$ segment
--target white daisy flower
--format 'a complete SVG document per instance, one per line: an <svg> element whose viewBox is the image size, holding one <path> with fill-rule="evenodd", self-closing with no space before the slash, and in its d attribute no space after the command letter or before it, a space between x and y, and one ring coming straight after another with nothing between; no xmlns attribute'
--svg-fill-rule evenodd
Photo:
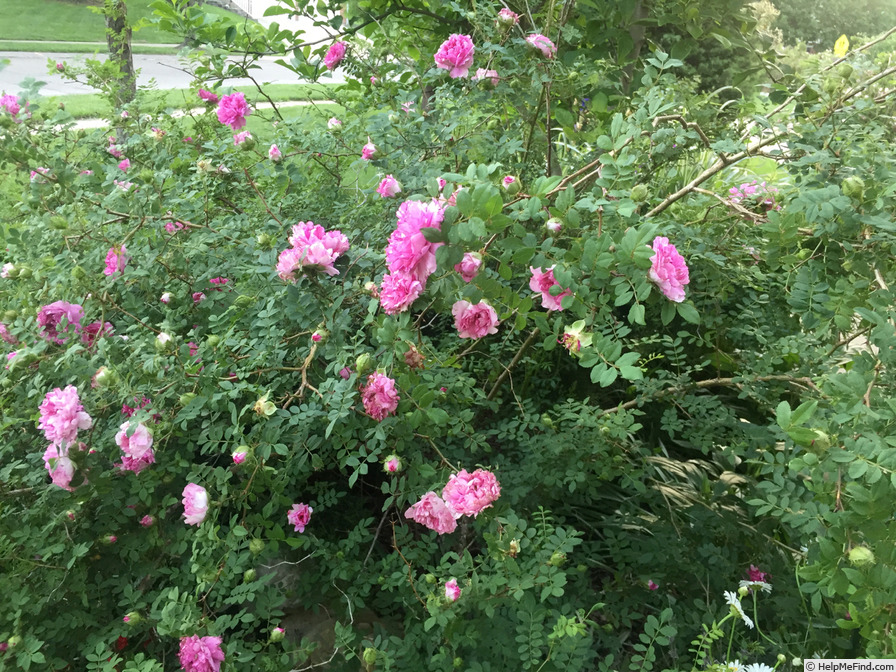
<svg viewBox="0 0 896 672"><path fill-rule="evenodd" d="M727 603L732 608L732 612L741 617L748 628L753 629L754 625L753 621L746 615L741 606L740 600L736 593L732 591L724 591L724 595Z"/></svg>
<svg viewBox="0 0 896 672"><path fill-rule="evenodd" d="M739 659L726 664L725 669L728 672L745 672L745 667L740 663Z"/></svg>
<svg viewBox="0 0 896 672"><path fill-rule="evenodd" d="M755 663L748 665L744 668L744 672L774 672L774 668L762 663Z"/></svg>
<svg viewBox="0 0 896 672"><path fill-rule="evenodd" d="M739 586L741 587L745 587L752 590L753 589L760 590L766 593L771 593L773 587L768 583L763 581L759 581L741 580Z"/></svg>

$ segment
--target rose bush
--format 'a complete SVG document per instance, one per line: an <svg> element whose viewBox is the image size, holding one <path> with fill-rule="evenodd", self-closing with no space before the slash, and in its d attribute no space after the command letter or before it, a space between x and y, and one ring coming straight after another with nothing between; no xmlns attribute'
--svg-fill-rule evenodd
<svg viewBox="0 0 896 672"><path fill-rule="evenodd" d="M894 579L892 396L894 239L888 66L855 52L856 80L837 79L832 93L784 80L774 88L775 107L718 111L676 77L679 59L646 51L633 76L615 56L595 58L594 8L571 11L547 3L517 17L485 4L473 17L417 15L433 29L411 52L392 15L347 26L341 67L350 80L333 94L339 105L292 117L229 92L228 78L243 73L212 50L195 57L206 112L182 118L137 102L110 115L111 130L76 131L68 114L33 98L5 102L2 157L15 193L3 202L4 269L0 297L7 361L0 383L5 439L0 449L1 666L11 669L164 669L298 669L324 663L339 669L503 669L574 670L704 666L738 657L759 663L816 653L891 656ZM244 47L247 57L301 39L287 31L216 27L179 3L159 3L161 20L214 47ZM330 46L291 51L289 66L315 77ZM501 74L490 92L464 78L474 64ZM751 204L729 191L755 180L768 184ZM384 174L401 184L401 200L381 197ZM258 142L235 143L233 131L245 127ZM129 182L118 181L126 154Z"/></svg>

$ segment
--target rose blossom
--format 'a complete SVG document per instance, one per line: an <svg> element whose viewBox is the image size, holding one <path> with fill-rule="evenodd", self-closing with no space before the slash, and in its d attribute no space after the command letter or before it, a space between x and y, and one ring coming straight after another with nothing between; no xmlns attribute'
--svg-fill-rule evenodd
<svg viewBox="0 0 896 672"><path fill-rule="evenodd" d="M118 168L123 171L127 171L130 167L130 162L128 158L124 158L118 165Z"/></svg>
<svg viewBox="0 0 896 672"><path fill-rule="evenodd" d="M368 142L363 146L361 154L363 160L371 160L375 156L377 152L377 148L372 142L369 135L368 138Z"/></svg>
<svg viewBox="0 0 896 672"><path fill-rule="evenodd" d="M390 315L402 312L408 309L413 302L422 294L424 287L414 276L406 273L385 274L379 292L380 303L385 313Z"/></svg>
<svg viewBox="0 0 896 672"><path fill-rule="evenodd" d="M310 522L310 517L313 510L309 505L302 503L293 503L291 510L287 512L288 523L294 525L295 532L303 533L306 525Z"/></svg>
<svg viewBox="0 0 896 672"><path fill-rule="evenodd" d="M194 305L198 305L201 302L206 299L206 295L201 292L195 292L192 294L192 298Z"/></svg>
<svg viewBox="0 0 896 672"><path fill-rule="evenodd" d="M269 159L276 163L282 161L282 153L276 144L272 144L269 149Z"/></svg>
<svg viewBox="0 0 896 672"><path fill-rule="evenodd" d="M232 453L232 458L233 462L237 465L242 464L246 459L248 453L244 450L239 450Z"/></svg>
<svg viewBox="0 0 896 672"><path fill-rule="evenodd" d="M63 329L63 333L67 332L69 328L73 328L76 333L80 333L81 329L80 322L83 316L83 309L81 305L58 301L41 307L36 320L41 327L41 336L46 340L59 344L65 343L65 339L60 336L57 327L64 317L69 324Z"/></svg>
<svg viewBox="0 0 896 672"><path fill-rule="evenodd" d="M464 254L463 258L454 268L457 272L461 274L462 279L467 283L471 282L479 272L482 262L482 256L478 253L468 253Z"/></svg>
<svg viewBox="0 0 896 672"><path fill-rule="evenodd" d="M402 185L390 174L384 178L376 189L376 192L383 198L392 198L402 191Z"/></svg>
<svg viewBox="0 0 896 672"><path fill-rule="evenodd" d="M461 594L461 590L458 585L456 579L451 578L445 585L445 594L446 598L452 602L454 602L458 600Z"/></svg>
<svg viewBox="0 0 896 672"><path fill-rule="evenodd" d="M141 526L145 527L149 527L153 526L155 522L155 518L150 515L145 515L139 522Z"/></svg>
<svg viewBox="0 0 896 672"><path fill-rule="evenodd" d="M651 258L651 267L648 273L650 280L657 284L665 296L674 302L679 303L683 301L685 297L684 286L689 283L689 271L683 258L676 249L665 237L656 237L653 242L654 254Z"/></svg>
<svg viewBox="0 0 896 672"><path fill-rule="evenodd" d="M138 424L129 437L128 432L130 425L130 420L120 425L120 430L115 436L116 443L122 451L123 455L121 468L138 474L145 468L155 462L154 453L152 449L153 437L149 430L142 422Z"/></svg>
<svg viewBox="0 0 896 672"><path fill-rule="evenodd" d="M385 463L385 470L389 473L398 473L402 468L401 460L398 456L393 454L387 457Z"/></svg>
<svg viewBox="0 0 896 672"><path fill-rule="evenodd" d="M333 117L328 120L327 125L328 130L333 131L337 131L341 130L343 125L342 121L335 117Z"/></svg>
<svg viewBox="0 0 896 672"><path fill-rule="evenodd" d="M479 68L471 80L475 82L480 82L480 81L488 83L493 88L499 85L500 78L496 70L490 69L485 69Z"/></svg>
<svg viewBox="0 0 896 672"><path fill-rule="evenodd" d="M443 490L442 495L448 507L454 512L457 517L464 515L476 517L483 510L492 506L493 502L500 496L500 486L494 475L487 470L477 469L471 474L464 469L458 473L452 475Z"/></svg>
<svg viewBox="0 0 896 672"><path fill-rule="evenodd" d="M203 100L210 103L216 103L219 101L219 97L214 93L203 89L199 89L198 96Z"/></svg>
<svg viewBox="0 0 896 672"><path fill-rule="evenodd" d="M457 525L455 517L445 502L435 492L429 491L422 498L405 512L405 517L441 534L455 532Z"/></svg>
<svg viewBox="0 0 896 672"><path fill-rule="evenodd" d="M92 418L84 411L79 399L77 388L71 384L63 389L57 387L47 393L39 408L40 414L39 427L51 443L62 442L69 444L75 441L78 431L92 428Z"/></svg>
<svg viewBox="0 0 896 672"><path fill-rule="evenodd" d="M499 11L497 19L498 24L505 27L510 27L517 24L520 16L508 8L504 7Z"/></svg>
<svg viewBox="0 0 896 672"><path fill-rule="evenodd" d="M189 483L184 489L182 502L185 510L183 515L185 524L199 526L205 518L208 510L208 498L207 491L203 487L193 483Z"/></svg>
<svg viewBox="0 0 896 672"><path fill-rule="evenodd" d="M10 94L5 94L0 97L0 107L6 110L12 117L16 117L20 110L20 105L17 96Z"/></svg>
<svg viewBox="0 0 896 672"><path fill-rule="evenodd" d="M335 69L344 58L346 51L346 44L343 42L334 42L329 48L324 59L324 65L329 70Z"/></svg>
<svg viewBox="0 0 896 672"><path fill-rule="evenodd" d="M553 273L553 267L549 268L546 272L536 268L530 267L532 275L529 285L531 290L542 295L542 306L549 310L563 310L562 301L564 297L572 295L572 291L566 288L560 293L555 296L550 293L550 289L555 286L560 286L555 279Z"/></svg>
<svg viewBox="0 0 896 672"><path fill-rule="evenodd" d="M81 335L81 340L88 348L92 348L98 338L111 335L113 332L113 326L110 322L103 323L96 321L83 327Z"/></svg>
<svg viewBox="0 0 896 672"><path fill-rule="evenodd" d="M15 267L13 263L9 262L3 264L2 271L0 271L0 277L4 278L8 278L10 273Z"/></svg>
<svg viewBox="0 0 896 672"><path fill-rule="evenodd" d="M245 117L251 113L243 93L237 92L232 94L223 96L218 103L217 116L220 123L228 125L234 130L238 130L246 125Z"/></svg>
<svg viewBox="0 0 896 672"><path fill-rule="evenodd" d="M427 279L436 269L435 249L442 244L428 242L422 232L423 228L440 229L444 216L444 212L437 202L406 201L398 208L396 228L390 236L385 252L387 264L390 273L405 273L412 276L424 286Z"/></svg>
<svg viewBox="0 0 896 672"><path fill-rule="evenodd" d="M536 33L530 35L526 38L526 42L533 48L541 52L544 57L551 59L556 55L557 49L553 42L545 36L541 34Z"/></svg>
<svg viewBox="0 0 896 672"><path fill-rule="evenodd" d="M178 657L184 672L220 672L221 663L225 660L225 655L221 649L222 638L209 636L201 637L196 635L189 637L185 637L181 639Z"/></svg>
<svg viewBox="0 0 896 672"><path fill-rule="evenodd" d="M458 34L452 34L439 48L434 57L437 68L448 70L450 78L459 78L466 77L473 61L475 50L472 40L469 36Z"/></svg>
<svg viewBox="0 0 896 672"><path fill-rule="evenodd" d="M0 338L7 343L11 345L15 345L19 343L18 339L9 332L7 327L5 323L0 323Z"/></svg>
<svg viewBox="0 0 896 672"><path fill-rule="evenodd" d="M111 247L108 251L105 260L105 267L103 274L110 277L116 273L123 273L128 260L127 251L125 245Z"/></svg>
<svg viewBox="0 0 896 672"><path fill-rule="evenodd" d="M555 233L561 231L562 227L562 222L559 218L551 217L546 221L545 226L550 232Z"/></svg>
<svg viewBox="0 0 896 672"><path fill-rule="evenodd" d="M338 275L339 271L334 266L336 260L349 249L350 244L347 237L338 230L327 231L321 226L309 221L299 223L293 226L291 235L288 240L292 247L280 252L276 268L281 279L285 281L295 280L296 271L319 271L331 276Z"/></svg>
<svg viewBox="0 0 896 672"><path fill-rule="evenodd" d="M237 146L241 145L247 141L251 141L253 138L250 131L246 130L233 135L234 145Z"/></svg>
<svg viewBox="0 0 896 672"><path fill-rule="evenodd" d="M61 448L57 443L52 443L47 448L43 456L46 468L51 478L53 484L69 491L74 490L69 486L74 474L74 464L68 456L68 447Z"/></svg>
<svg viewBox="0 0 896 672"><path fill-rule="evenodd" d="M160 297L160 301L165 304L169 303L171 299L171 293L169 292L164 292Z"/></svg>
<svg viewBox="0 0 896 672"><path fill-rule="evenodd" d="M498 319L497 314L493 307L484 301L474 304L464 300L460 300L453 305L452 312L459 338L468 338L477 339L497 332Z"/></svg>
<svg viewBox="0 0 896 672"><path fill-rule="evenodd" d="M362 400L366 413L376 420L381 421L396 411L400 397L395 389L395 381L380 373L376 372L368 376L367 385L361 388Z"/></svg>

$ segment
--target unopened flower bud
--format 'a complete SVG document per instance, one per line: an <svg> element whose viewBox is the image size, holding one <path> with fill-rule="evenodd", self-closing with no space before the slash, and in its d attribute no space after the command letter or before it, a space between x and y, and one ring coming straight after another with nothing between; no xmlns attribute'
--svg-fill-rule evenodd
<svg viewBox="0 0 896 672"><path fill-rule="evenodd" d="M117 542L117 536L110 534L104 536L101 541L103 543L107 545L111 545Z"/></svg>
<svg viewBox="0 0 896 672"><path fill-rule="evenodd" d="M548 564L555 567L560 567L564 565L567 560L567 555L559 551L555 551L551 556Z"/></svg>
<svg viewBox="0 0 896 672"><path fill-rule="evenodd" d="M438 583L436 578L433 574L429 573L424 576L425 583L432 584Z"/></svg>
<svg viewBox="0 0 896 672"><path fill-rule="evenodd" d="M156 350L160 352L164 352L168 351L173 348L173 341L172 336L164 332L160 332L157 336L155 340L155 346Z"/></svg>
<svg viewBox="0 0 896 672"><path fill-rule="evenodd" d="M14 321L18 316L18 311L11 309L4 311L3 316L3 322L8 324Z"/></svg>
<svg viewBox="0 0 896 672"><path fill-rule="evenodd" d="M244 572L243 579L243 583L250 583L256 580L257 574L256 569L249 569ZM252 540L255 541L260 541L258 540Z"/></svg>
<svg viewBox="0 0 896 672"><path fill-rule="evenodd" d="M94 377L94 380L98 388L104 388L113 385L117 382L118 378L115 372L107 367L101 366L97 371Z"/></svg>
<svg viewBox="0 0 896 672"><path fill-rule="evenodd" d="M372 369L374 365L374 361L372 357L369 353L363 353L356 358L355 369L358 375L363 375Z"/></svg>
<svg viewBox="0 0 896 672"><path fill-rule="evenodd" d="M739 587L737 592L740 597L742 598L746 596L749 592L749 588L745 586L740 586L742 587Z"/></svg>
<svg viewBox="0 0 896 672"><path fill-rule="evenodd" d="M186 407L189 403L195 399L197 395L191 392L189 393L185 393L179 396L179 402L182 407Z"/></svg>
<svg viewBox="0 0 896 672"><path fill-rule="evenodd" d="M505 190L508 194L512 196L518 194L521 189L521 184L518 178L514 176L509 175L504 177L502 181L502 185Z"/></svg>
<svg viewBox="0 0 896 672"><path fill-rule="evenodd" d="M68 222L66 218L58 215L51 218L50 223L52 228L58 230L66 230L68 227Z"/></svg>
<svg viewBox="0 0 896 672"><path fill-rule="evenodd" d="M841 186L843 192L847 197L861 200L863 196L865 187L864 181L859 176L850 176L844 180Z"/></svg>
<svg viewBox="0 0 896 672"><path fill-rule="evenodd" d="M848 559L851 564L857 567L863 567L873 565L876 560L872 550L864 546L856 546L848 553Z"/></svg>
<svg viewBox="0 0 896 672"><path fill-rule="evenodd" d="M143 620L141 616L137 611L132 611L125 615L122 620L130 626L134 626L138 624Z"/></svg>
<svg viewBox="0 0 896 672"><path fill-rule="evenodd" d="M32 270L30 266L24 265L18 268L18 278L29 279L32 275Z"/></svg>
<svg viewBox="0 0 896 672"><path fill-rule="evenodd" d="M249 544L249 548L250 552L254 555L258 555L264 550L265 546L265 542L260 539L252 539Z"/></svg>
<svg viewBox="0 0 896 672"><path fill-rule="evenodd" d="M507 554L511 557L516 558L521 550L520 543L518 539L512 539L509 543L508 551Z"/></svg>
<svg viewBox="0 0 896 672"><path fill-rule="evenodd" d="M562 228L562 222L559 218L552 217L547 220L545 226L550 232L555 233L559 232Z"/></svg>
<svg viewBox="0 0 896 672"><path fill-rule="evenodd" d="M285 630L280 627L276 627L271 630L270 636L270 641L275 643L283 640L285 636Z"/></svg>
<svg viewBox="0 0 896 672"><path fill-rule="evenodd" d="M649 194L649 191L647 186L643 184L636 184L632 189L630 195L631 200L637 203L644 202L647 198Z"/></svg>
<svg viewBox="0 0 896 672"><path fill-rule="evenodd" d="M387 473L397 473L401 471L402 467L402 463L400 458L394 454L390 454L386 459L384 468Z"/></svg>
<svg viewBox="0 0 896 672"><path fill-rule="evenodd" d="M375 665L378 655L378 650L374 648L369 647L365 647L362 654L362 658L365 664L369 667Z"/></svg>
<svg viewBox="0 0 896 672"><path fill-rule="evenodd" d="M329 337L329 332L325 329L318 328L311 336L311 340L315 343L322 345L326 343Z"/></svg>
<svg viewBox="0 0 896 672"><path fill-rule="evenodd" d="M65 514L66 518L71 521L75 521L75 512L70 509L65 512Z"/></svg>

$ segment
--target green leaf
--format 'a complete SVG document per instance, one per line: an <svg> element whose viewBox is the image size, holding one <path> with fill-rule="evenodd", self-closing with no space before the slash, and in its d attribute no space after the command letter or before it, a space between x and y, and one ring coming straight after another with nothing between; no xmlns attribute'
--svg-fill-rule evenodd
<svg viewBox="0 0 896 672"><path fill-rule="evenodd" d="M778 425L785 430L791 426L791 409L787 401L781 401L776 408L776 420Z"/></svg>
<svg viewBox="0 0 896 672"><path fill-rule="evenodd" d="M700 324L700 317L698 312L691 302L681 303L677 304L677 312L684 320L692 324Z"/></svg>

